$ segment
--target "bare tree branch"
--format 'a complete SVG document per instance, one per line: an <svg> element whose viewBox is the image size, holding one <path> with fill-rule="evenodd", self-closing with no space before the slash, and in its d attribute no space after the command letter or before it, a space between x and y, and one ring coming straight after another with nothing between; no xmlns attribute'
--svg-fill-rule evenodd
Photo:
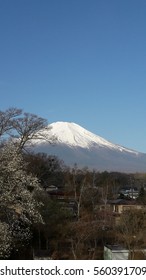
<svg viewBox="0 0 146 280"><path fill-rule="evenodd" d="M13 123L16 117L20 116L22 114L22 110L20 109L14 108L10 108L5 111L6 112L0 111L0 137L4 136L5 134L9 134L10 132L13 128Z"/></svg>

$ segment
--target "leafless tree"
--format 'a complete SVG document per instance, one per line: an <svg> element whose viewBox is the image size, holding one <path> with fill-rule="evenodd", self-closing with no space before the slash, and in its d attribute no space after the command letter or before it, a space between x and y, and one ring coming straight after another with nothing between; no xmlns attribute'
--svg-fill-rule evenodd
<svg viewBox="0 0 146 280"><path fill-rule="evenodd" d="M121 214L121 215L119 223L117 227L117 239L125 245L129 251L129 259L134 259L135 257L136 252L139 250L143 250L144 246L145 248L146 242L145 236L146 234L146 213L144 210L140 209L133 209L125 211Z"/></svg>
<svg viewBox="0 0 146 280"><path fill-rule="evenodd" d="M16 118L22 114L22 110L20 109L14 108L10 108L5 111L0 111L0 137L7 135L7 134L10 135L10 133L14 127L13 128L13 123L15 119Z"/></svg>
<svg viewBox="0 0 146 280"><path fill-rule="evenodd" d="M13 127L15 131L14 137L17 137L19 140L19 146L22 150L28 141L29 141L33 139L41 139L46 136L42 134L41 135L41 130L45 129L46 128L47 130L47 122L46 120L42 118L37 116L38 115L28 113L24 113L23 116L18 118L13 121Z"/></svg>
<svg viewBox="0 0 146 280"><path fill-rule="evenodd" d="M53 139L54 138L48 139L48 130L52 129L51 128L50 126L47 126L47 120L38 116L34 114L24 112L20 109L14 108L10 108L5 111L0 111L0 136L1 140L10 138L13 139L17 139L16 144L17 142L18 146L21 150L25 148L26 145L29 141L29 145L31 144L31 140L36 139L41 139L46 140L51 143Z"/></svg>

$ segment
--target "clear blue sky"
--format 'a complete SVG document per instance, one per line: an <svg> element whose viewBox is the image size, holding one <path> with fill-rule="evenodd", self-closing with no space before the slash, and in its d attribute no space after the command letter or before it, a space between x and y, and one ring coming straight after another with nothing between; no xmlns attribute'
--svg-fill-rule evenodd
<svg viewBox="0 0 146 280"><path fill-rule="evenodd" d="M24 109L24 111L37 114L47 119L49 123L60 121L68 121L75 122L89 130L113 142L139 151L146 152L146 0L12 0L0 0L0 91L1 103L0 110L4 110L12 106Z"/></svg>

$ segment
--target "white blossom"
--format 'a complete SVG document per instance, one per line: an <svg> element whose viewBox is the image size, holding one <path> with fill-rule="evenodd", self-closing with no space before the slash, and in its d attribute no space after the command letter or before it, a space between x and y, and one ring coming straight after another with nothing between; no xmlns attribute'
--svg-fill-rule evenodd
<svg viewBox="0 0 146 280"><path fill-rule="evenodd" d="M10 247L10 240L6 237L9 235L3 234L4 230L6 233L9 232L10 239L14 237L17 232L17 237L18 241L22 239L28 240L30 237L29 227L32 223L41 222L43 221L39 212L39 202L36 202L35 198L35 194L41 190L39 183L37 178L26 172L26 166L23 157L18 149L11 142L0 149L0 220L5 222L2 227L0 225L0 244L5 244L5 250L3 249L3 245L0 245L0 258L2 255L5 257L9 255ZM21 224L26 225L27 230L22 230Z"/></svg>

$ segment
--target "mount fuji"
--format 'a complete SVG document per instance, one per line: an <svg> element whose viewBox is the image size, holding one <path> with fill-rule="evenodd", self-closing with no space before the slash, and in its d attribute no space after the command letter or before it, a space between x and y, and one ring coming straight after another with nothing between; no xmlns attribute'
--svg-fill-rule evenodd
<svg viewBox="0 0 146 280"><path fill-rule="evenodd" d="M56 122L49 125L43 130L38 132L36 139L32 141L32 148L35 153L46 153L50 155L54 155L63 160L66 165L72 167L76 163L79 168L87 167L92 170L94 169L98 171L114 171L131 173L138 172L146 172L146 154L138 152L110 142L101 137L94 134L85 129L77 124L70 122Z"/></svg>

